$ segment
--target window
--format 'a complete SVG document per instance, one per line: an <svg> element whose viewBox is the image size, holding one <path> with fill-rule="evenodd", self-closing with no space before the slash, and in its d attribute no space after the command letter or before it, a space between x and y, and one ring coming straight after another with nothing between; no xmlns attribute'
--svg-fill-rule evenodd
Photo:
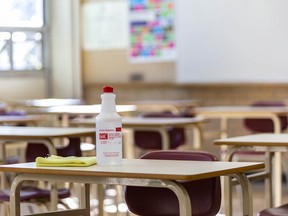
<svg viewBox="0 0 288 216"><path fill-rule="evenodd" d="M46 59L44 50L46 41L45 40L47 33L47 29L45 25L44 14L44 0L0 0L0 73L6 71L43 71L44 65L44 59Z"/></svg>

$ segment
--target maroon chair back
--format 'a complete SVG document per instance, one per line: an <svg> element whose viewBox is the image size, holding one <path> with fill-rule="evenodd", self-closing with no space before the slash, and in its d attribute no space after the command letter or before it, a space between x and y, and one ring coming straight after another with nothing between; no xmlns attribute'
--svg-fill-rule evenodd
<svg viewBox="0 0 288 216"><path fill-rule="evenodd" d="M141 149L160 150L162 149L162 141L161 136L159 132L149 131L139 131L135 130L134 135L134 139L135 145L141 148ZM175 149L180 146L184 144L186 140L184 128L180 128L170 127L166 130L168 131L170 144L170 149ZM169 118L184 117L181 115L176 115L168 111L164 112L158 112L146 113L141 115L143 118L148 117L158 118L169 117Z"/></svg>
<svg viewBox="0 0 288 216"><path fill-rule="evenodd" d="M269 133L274 132L274 127L273 123L271 119L259 119L247 118L249 119L244 119L244 124L247 129L253 132L260 133ZM284 107L286 106L283 102L279 101L259 101L252 104L251 105L251 106L264 107L274 106L278 107ZM288 125L288 123L287 116L283 115L285 116L279 116L281 124L281 129L282 131L286 129Z"/></svg>
<svg viewBox="0 0 288 216"><path fill-rule="evenodd" d="M35 159L38 157L47 157L48 153L49 155L49 151L48 149L44 144L40 143L28 143L26 150L25 156L26 158L26 162L35 162ZM57 155L65 157L70 156L82 156L81 147L80 149L81 141L79 137L72 137L74 138L69 138L69 143L68 145L61 148L57 148Z"/></svg>
<svg viewBox="0 0 288 216"><path fill-rule="evenodd" d="M125 198L129 211L137 215L178 216L179 214L179 205L177 197L171 190L164 188L141 187L127 186L125 192ZM221 203L221 192L220 177L206 179L193 181L181 181L181 183L186 189L190 198L192 208L193 216L215 216L219 211ZM146 154L141 157L143 159L178 160L203 161L217 161L216 157L210 153L201 151L188 151L169 150L165 151L153 151Z"/></svg>
<svg viewBox="0 0 288 216"><path fill-rule="evenodd" d="M20 201L29 201L33 199L35 200L36 199L50 201L50 195L51 191L47 189L42 189L35 186L22 186L21 188L20 197ZM10 200L10 196L11 192L8 188L7 190L0 190L0 202L6 201L9 202ZM59 199L63 199L71 196L71 193L69 189L61 188L62 189L58 189L58 197Z"/></svg>
<svg viewBox="0 0 288 216"><path fill-rule="evenodd" d="M261 211L258 215L259 216L287 216L288 214L288 203L285 204L277 207L272 208L268 208Z"/></svg>

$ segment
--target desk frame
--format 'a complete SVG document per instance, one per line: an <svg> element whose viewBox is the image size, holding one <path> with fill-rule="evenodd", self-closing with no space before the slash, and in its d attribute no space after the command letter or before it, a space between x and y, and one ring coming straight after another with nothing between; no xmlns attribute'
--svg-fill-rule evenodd
<svg viewBox="0 0 288 216"><path fill-rule="evenodd" d="M133 132L136 130L151 131L155 131L160 133L162 140L162 149L165 150L171 149L169 141L169 135L167 131L168 127L172 126L176 128L179 127L179 128L183 127L186 129L191 128L193 131L193 146L190 146L194 149L198 149L198 150L202 148L203 138L203 133L202 124L207 122L206 118L191 117L171 118L167 117L159 118L152 117L148 118L132 117L123 117L122 121L122 125L123 129L127 129ZM83 119L79 118L71 121L70 124L85 127L95 127L95 119ZM134 143L132 145L131 142L127 141L128 144L131 144L130 146L124 145L123 147L125 152L129 158L134 158L134 152L131 152L130 148L133 149ZM131 138L133 135L131 133Z"/></svg>
<svg viewBox="0 0 288 216"><path fill-rule="evenodd" d="M179 201L181 216L192 216L192 211L189 196L183 186L178 182L172 179L185 180L197 180L220 176L230 176L235 178L240 184L242 188L243 198L243 215L253 216L252 191L250 183L247 177L243 172L256 169L264 168L264 163L219 162L211 162L219 164L212 167L206 164L210 162L199 162L199 161L190 162L178 161L180 162L170 161L152 160L152 167L150 170L150 160L147 165L147 160L142 160L136 159L132 160L124 159L123 166L115 167L107 167L94 165L86 170L70 168L55 168L51 167L37 168L35 163L20 164L14 165L6 165L0 166L0 170L4 172L22 172L13 181L11 189L10 206L11 216L20 216L20 203L19 199L21 186L26 180L48 181L55 185L54 183L59 181L64 182L71 182L84 183L84 187L81 188L80 208L76 210L72 210L46 213L40 215L68 215L79 215L80 212L86 216L90 215L89 204L89 184L99 184L122 185L153 187L167 188L173 191L176 195ZM164 166L166 167L167 163L175 167L185 166L174 172L170 170L164 170L159 173L155 173L158 169L162 170ZM198 163L202 168L195 168L195 171L185 169ZM145 166L146 169L139 171L135 171L136 166ZM53 191L57 191L56 186L51 189L52 198L57 200L57 195L53 198ZM207 166L207 171L202 169ZM154 166L160 167L155 169Z"/></svg>
<svg viewBox="0 0 288 216"><path fill-rule="evenodd" d="M228 125L228 119L243 119L248 118L271 119L274 125L274 134L281 134L281 122L279 116L288 114L288 108L284 107L261 107L239 106L221 106L219 107L206 107L200 108L195 110L198 116L202 116L206 118L216 119L220 119L221 135L220 137L223 139L228 137L227 131ZM278 206L282 204L282 198L281 194L282 188L282 184L281 156L281 152L277 151L274 154L273 175L274 179L273 180L275 184L275 193L274 206ZM222 149L226 149L227 147L223 145Z"/></svg>

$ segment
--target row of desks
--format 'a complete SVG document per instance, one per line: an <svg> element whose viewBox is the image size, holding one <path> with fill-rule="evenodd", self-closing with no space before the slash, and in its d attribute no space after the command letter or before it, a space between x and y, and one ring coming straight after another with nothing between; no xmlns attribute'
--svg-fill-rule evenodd
<svg viewBox="0 0 288 216"><path fill-rule="evenodd" d="M229 127L228 121L232 119L257 118L262 119L269 119L273 122L274 128L274 134L281 134L281 123L279 117L281 115L288 115L288 107L261 107L239 106L219 106L217 107L208 107L196 108L195 111L198 115L211 119L215 118L220 119L221 123L220 129L221 131L221 138L225 139L229 136L227 132ZM282 180L281 157L281 152L282 150L277 147L279 147L276 143L274 150L273 177L274 185L275 189L274 196L274 205L278 206L282 204ZM226 148L227 145L221 145Z"/></svg>
<svg viewBox="0 0 288 216"><path fill-rule="evenodd" d="M199 116L208 118L220 118L222 122L221 127L222 125L222 132L226 132L228 125L227 126L228 119L239 118L253 117L254 118L271 118L274 123L275 129L275 133L280 133L280 123L277 116L280 114L288 114L288 109L284 108L274 107L261 108L247 107L213 107L207 108L197 108L193 111L199 115ZM79 122L79 120L75 120L74 124L94 124L94 120L84 120L87 122ZM134 127L143 128L143 125L140 125L130 120L130 124L134 124ZM222 138L227 137L227 133L222 133ZM278 148L274 148L276 155L277 159ZM125 122L126 126L129 124L129 119L126 121L122 121ZM168 122L165 123L164 119L161 123L167 126ZM196 124L203 123L204 118L203 117L201 121ZM281 198L276 198L279 200L275 202L281 202ZM177 124L183 126L184 122ZM146 120L147 127L149 120ZM154 126L155 128L156 123L149 128ZM169 124L172 125L171 121ZM142 123L144 122L142 118Z"/></svg>

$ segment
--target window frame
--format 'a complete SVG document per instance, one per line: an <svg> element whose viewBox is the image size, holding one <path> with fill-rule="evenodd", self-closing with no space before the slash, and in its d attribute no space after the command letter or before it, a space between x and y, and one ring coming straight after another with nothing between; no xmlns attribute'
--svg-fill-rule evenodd
<svg viewBox="0 0 288 216"><path fill-rule="evenodd" d="M49 47L50 42L49 19L49 7L48 0L43 0L43 26L41 27L1 27L0 25L0 32L8 32L11 34L14 32L20 31L41 32L42 36L42 65L43 63L42 69L38 70L16 70L11 68L10 70L1 70L0 68L0 77L3 76L21 76L25 75L34 76L46 74L48 74L49 70L48 66L50 61L49 52L50 54L50 45ZM14 62L13 61L13 49L10 54L10 61ZM12 43L12 39L9 39L10 43Z"/></svg>

